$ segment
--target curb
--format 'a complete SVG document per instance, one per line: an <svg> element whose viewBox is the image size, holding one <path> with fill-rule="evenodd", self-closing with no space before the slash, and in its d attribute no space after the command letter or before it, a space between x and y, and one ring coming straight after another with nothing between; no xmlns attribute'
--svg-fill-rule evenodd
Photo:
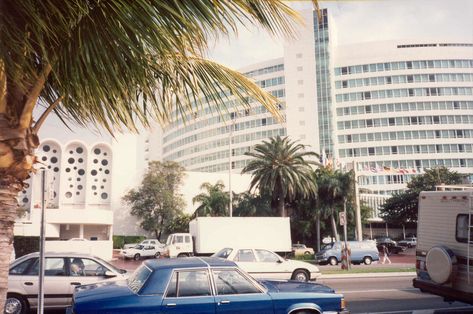
<svg viewBox="0 0 473 314"><path fill-rule="evenodd" d="M316 278L318 279L334 279L355 278L366 278L399 277L414 277L416 276L416 272L388 272L384 273L367 273L345 274L329 274L325 275L323 274L320 276Z"/></svg>

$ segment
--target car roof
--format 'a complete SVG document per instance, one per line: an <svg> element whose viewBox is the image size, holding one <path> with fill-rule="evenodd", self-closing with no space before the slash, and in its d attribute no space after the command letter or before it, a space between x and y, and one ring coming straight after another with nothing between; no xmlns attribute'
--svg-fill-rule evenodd
<svg viewBox="0 0 473 314"><path fill-rule="evenodd" d="M170 258L156 259L148 260L144 262L145 265L154 270L170 268L189 268L212 267L234 267L237 265L235 263L224 259L211 257L184 257L182 258Z"/></svg>
<svg viewBox="0 0 473 314"><path fill-rule="evenodd" d="M73 252L45 252L44 255L46 257L62 257L83 258L92 258L97 259L97 257L89 254ZM39 257L39 252L34 252L20 257L11 263L12 264L16 264L20 261L26 260L26 259L34 257Z"/></svg>

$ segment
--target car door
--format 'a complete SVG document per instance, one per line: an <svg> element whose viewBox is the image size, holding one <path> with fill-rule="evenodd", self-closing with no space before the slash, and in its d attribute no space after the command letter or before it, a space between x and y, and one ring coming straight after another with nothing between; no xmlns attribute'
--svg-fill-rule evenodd
<svg viewBox="0 0 473 314"><path fill-rule="evenodd" d="M215 269L212 271L214 280L216 294L215 298L216 306L216 314L239 314L243 313L248 314L273 314L273 305L270 296L254 281L236 269Z"/></svg>
<svg viewBox="0 0 473 314"><path fill-rule="evenodd" d="M290 280L293 272L293 270L289 263L273 252L266 250L260 249L256 249L255 252L258 267L258 271L257 278L278 279L283 279Z"/></svg>
<svg viewBox="0 0 473 314"><path fill-rule="evenodd" d="M47 257L45 260L45 265L44 270L45 274L44 281L44 303L45 307L64 307L70 304L72 299L72 295L70 291L70 284L68 280L66 265L64 257ZM32 307L37 306L38 302L37 296L39 291L39 282L38 278L39 270L39 260L37 257L35 261L25 273L21 282L28 297L28 300Z"/></svg>
<svg viewBox="0 0 473 314"><path fill-rule="evenodd" d="M80 267L80 271L77 275L69 271L68 273L68 277L70 294L72 295L76 286L83 285L99 282L108 278L105 276L105 272L111 270L106 267L98 262L92 259L88 258L75 257L73 258L68 258L66 262L70 269L72 264L76 264Z"/></svg>
<svg viewBox="0 0 473 314"><path fill-rule="evenodd" d="M142 252L142 256L145 257L149 257L154 256L154 255L156 251L155 247L151 245L145 245Z"/></svg>
<svg viewBox="0 0 473 314"><path fill-rule="evenodd" d="M193 314L215 314L215 300L212 292L209 273L207 269L194 269L192 270L175 270L173 273L163 300L160 313Z"/></svg>

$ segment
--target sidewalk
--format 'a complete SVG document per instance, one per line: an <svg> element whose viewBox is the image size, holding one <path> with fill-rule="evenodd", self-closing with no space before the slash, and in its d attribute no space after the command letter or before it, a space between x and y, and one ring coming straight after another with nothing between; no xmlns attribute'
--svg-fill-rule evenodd
<svg viewBox="0 0 473 314"><path fill-rule="evenodd" d="M373 278L394 277L415 277L417 272L381 272L379 273L364 273L342 274L323 274L319 277L316 279L333 279L354 278Z"/></svg>

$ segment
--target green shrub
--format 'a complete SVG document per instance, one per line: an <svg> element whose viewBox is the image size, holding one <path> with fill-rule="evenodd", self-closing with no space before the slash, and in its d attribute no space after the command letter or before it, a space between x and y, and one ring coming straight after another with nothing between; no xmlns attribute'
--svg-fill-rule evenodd
<svg viewBox="0 0 473 314"><path fill-rule="evenodd" d="M114 235L113 238L113 248L116 249L122 249L125 244L135 243L139 243L145 239L147 238L143 236L130 236L118 235Z"/></svg>
<svg viewBox="0 0 473 314"><path fill-rule="evenodd" d="M316 257L312 254L300 254L296 255L293 259L298 260L304 260L302 261L309 260L314 260L315 258Z"/></svg>
<svg viewBox="0 0 473 314"><path fill-rule="evenodd" d="M14 239L14 245L16 258L26 255L30 253L37 252L39 251L39 237L31 237L19 236L15 236Z"/></svg>

